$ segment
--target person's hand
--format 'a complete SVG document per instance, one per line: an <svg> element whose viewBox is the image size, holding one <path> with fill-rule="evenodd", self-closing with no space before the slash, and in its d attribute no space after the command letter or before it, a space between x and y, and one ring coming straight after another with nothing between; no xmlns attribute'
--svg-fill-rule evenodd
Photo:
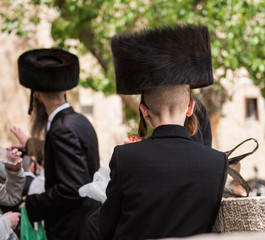
<svg viewBox="0 0 265 240"><path fill-rule="evenodd" d="M21 129L14 126L10 129L11 134L12 132L14 136L18 139L19 143L20 144L15 144L11 146L11 148L15 148L24 149L28 140L28 137Z"/></svg>
<svg viewBox="0 0 265 240"><path fill-rule="evenodd" d="M142 140L134 136L129 136L128 138L129 140L124 141L124 144L132 143L137 142Z"/></svg>
<svg viewBox="0 0 265 240"><path fill-rule="evenodd" d="M3 162L3 164L4 164L6 168L11 170L16 171L20 170L22 163L22 158L19 158L19 159L16 164L6 163L8 162ZM19 150L18 152L18 149L14 149L10 151L9 147L8 149L7 147L6 149L11 152L11 154L15 157L21 157L22 154Z"/></svg>
<svg viewBox="0 0 265 240"><path fill-rule="evenodd" d="M15 230L19 222L19 221L21 214L18 212L8 212L2 215L5 216L9 221L11 225L11 227L14 231Z"/></svg>
<svg viewBox="0 0 265 240"><path fill-rule="evenodd" d="M18 207L21 212L22 205L23 207L23 204L26 209L26 196L23 196L22 199L22 203L18 206L20 207Z"/></svg>
<svg viewBox="0 0 265 240"><path fill-rule="evenodd" d="M36 162L36 169L40 172L44 170L44 167L42 166Z"/></svg>

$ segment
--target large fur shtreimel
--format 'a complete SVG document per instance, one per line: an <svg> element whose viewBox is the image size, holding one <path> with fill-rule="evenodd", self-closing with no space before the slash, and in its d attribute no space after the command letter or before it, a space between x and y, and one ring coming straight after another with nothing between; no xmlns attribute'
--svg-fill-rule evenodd
<svg viewBox="0 0 265 240"><path fill-rule="evenodd" d="M204 87L213 84L210 41L209 34L207 27L198 25L175 25L177 26L151 29L146 29L137 33L115 35L112 39L111 42L116 79L116 83L117 93L122 94L139 94L145 89L161 86L176 85L189 85L194 88Z"/></svg>

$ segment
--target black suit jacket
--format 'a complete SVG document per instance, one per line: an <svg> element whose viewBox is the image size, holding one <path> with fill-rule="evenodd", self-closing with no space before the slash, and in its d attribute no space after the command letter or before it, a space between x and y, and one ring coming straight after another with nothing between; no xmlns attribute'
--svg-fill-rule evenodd
<svg viewBox="0 0 265 240"><path fill-rule="evenodd" d="M100 228L102 239L151 239L171 237L182 237L201 233L210 232L219 208L226 177L228 162L225 154L193 141L184 127L176 125L164 125L156 128L150 138L140 142L123 145L115 148L110 162L111 174L111 179L107 188L107 199L100 211Z"/></svg>
<svg viewBox="0 0 265 240"><path fill-rule="evenodd" d="M26 204L26 208L31 221L45 220L45 226L47 233L48 239L78 239L79 227L85 214L98 207L99 203L93 199L87 198L81 198L78 193L78 189L83 185L91 182L94 173L99 167L98 141L94 129L88 120L82 115L77 113L70 107L59 112L52 121L50 129L46 134L45 147L45 186L46 192L39 195L35 194L27 197Z"/></svg>
<svg viewBox="0 0 265 240"><path fill-rule="evenodd" d="M34 177L30 175L26 175L25 180L25 182L24 187L22 192L22 196L27 196L29 189L30 186L32 181L33 181Z"/></svg>

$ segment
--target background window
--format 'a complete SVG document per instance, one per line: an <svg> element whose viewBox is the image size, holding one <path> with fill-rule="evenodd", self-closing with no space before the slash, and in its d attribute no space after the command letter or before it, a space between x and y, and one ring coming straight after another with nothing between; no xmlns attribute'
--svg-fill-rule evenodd
<svg viewBox="0 0 265 240"><path fill-rule="evenodd" d="M258 120L258 111L257 102L257 98L246 98L246 119L249 120Z"/></svg>
<svg viewBox="0 0 265 240"><path fill-rule="evenodd" d="M82 106L81 107L81 112L86 115L93 115L93 106L91 105L84 105Z"/></svg>

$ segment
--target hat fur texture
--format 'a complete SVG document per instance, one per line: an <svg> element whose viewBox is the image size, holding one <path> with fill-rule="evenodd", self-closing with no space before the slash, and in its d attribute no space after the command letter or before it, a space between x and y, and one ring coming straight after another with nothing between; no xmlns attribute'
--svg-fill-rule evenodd
<svg viewBox="0 0 265 240"><path fill-rule="evenodd" d="M77 56L63 50L59 49L34 49L26 52L21 55L18 60L18 68L19 80L20 84L30 89L42 92L56 92L70 89L78 85L79 77L79 62Z"/></svg>
<svg viewBox="0 0 265 240"><path fill-rule="evenodd" d="M177 25L172 27L167 26L162 28L148 29L136 33L116 35L112 38L111 43L116 79L116 89L118 94L139 94L145 89L161 86L176 85L182 85L187 84L194 88L204 87L213 84L210 42L208 28L204 26L196 25Z"/></svg>

